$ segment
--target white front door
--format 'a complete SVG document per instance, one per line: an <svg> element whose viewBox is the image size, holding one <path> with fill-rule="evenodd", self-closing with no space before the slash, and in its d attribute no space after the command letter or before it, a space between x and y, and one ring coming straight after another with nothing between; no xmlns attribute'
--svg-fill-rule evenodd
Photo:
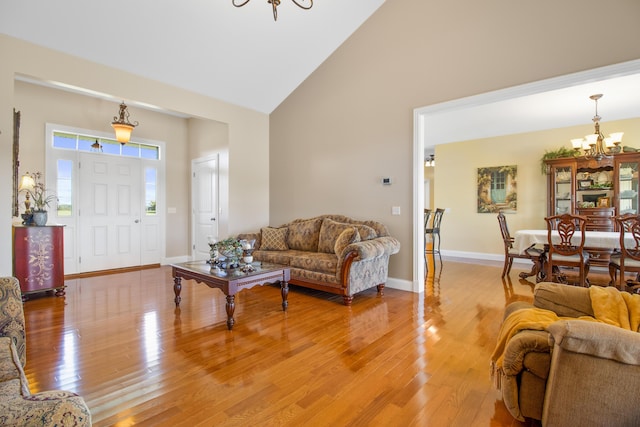
<svg viewBox="0 0 640 427"><path fill-rule="evenodd" d="M217 158L209 158L207 159L194 161L192 165L192 214L194 224L192 238L192 258L200 260L209 258L209 242L218 239L218 162Z"/></svg>
<svg viewBox="0 0 640 427"><path fill-rule="evenodd" d="M85 153L80 153L79 187L80 224L78 237L79 241L79 272L95 271L141 265L140 222L144 207L141 189L140 159Z"/></svg>

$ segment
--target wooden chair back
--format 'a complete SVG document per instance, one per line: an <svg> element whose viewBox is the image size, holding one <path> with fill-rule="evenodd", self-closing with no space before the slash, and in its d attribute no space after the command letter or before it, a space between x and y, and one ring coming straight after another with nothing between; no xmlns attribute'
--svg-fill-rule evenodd
<svg viewBox="0 0 640 427"><path fill-rule="evenodd" d="M623 257L629 259L635 260L640 262L640 215L630 214L615 217L620 233L620 249ZM635 243L633 247L626 245L625 238L629 233L633 238Z"/></svg>
<svg viewBox="0 0 640 427"><path fill-rule="evenodd" d="M578 215L563 214L544 218L547 223L549 252L550 254L557 253L563 256L582 255L584 248L585 241L586 217ZM578 231L581 237L577 244L573 239ZM552 239L554 229L558 234L560 240Z"/></svg>
<svg viewBox="0 0 640 427"><path fill-rule="evenodd" d="M502 237L505 249L506 253L512 248L513 244L513 239L510 234L506 220L505 215L500 211L497 217L499 224Z"/></svg>

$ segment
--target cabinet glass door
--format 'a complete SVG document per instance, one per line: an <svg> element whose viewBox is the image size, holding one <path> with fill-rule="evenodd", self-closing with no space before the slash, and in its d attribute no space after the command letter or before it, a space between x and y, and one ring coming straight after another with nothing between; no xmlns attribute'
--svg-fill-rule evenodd
<svg viewBox="0 0 640 427"><path fill-rule="evenodd" d="M573 213L572 205L573 193L572 183L573 175L573 171L571 166L558 166L553 169L554 177L554 210L553 214Z"/></svg>
<svg viewBox="0 0 640 427"><path fill-rule="evenodd" d="M619 215L630 214L638 214L638 170L639 163L636 161L632 161L628 162L620 162L618 171L619 183L618 191L619 201Z"/></svg>

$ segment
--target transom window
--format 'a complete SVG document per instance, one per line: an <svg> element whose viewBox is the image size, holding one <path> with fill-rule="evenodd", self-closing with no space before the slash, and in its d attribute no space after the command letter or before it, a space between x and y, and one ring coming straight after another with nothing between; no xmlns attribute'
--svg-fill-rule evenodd
<svg viewBox="0 0 640 427"><path fill-rule="evenodd" d="M122 144L113 139L104 138L65 132L53 131L53 147L55 148L91 152L101 152L113 155L159 160L160 156L160 151L158 146L132 142Z"/></svg>

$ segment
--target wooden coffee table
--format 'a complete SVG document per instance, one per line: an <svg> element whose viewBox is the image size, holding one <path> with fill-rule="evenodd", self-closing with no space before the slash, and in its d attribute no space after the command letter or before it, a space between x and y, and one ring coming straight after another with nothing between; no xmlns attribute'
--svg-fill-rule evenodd
<svg viewBox="0 0 640 427"><path fill-rule="evenodd" d="M235 309L235 294L244 289L248 289L255 286L279 282L281 287L282 305L283 311L287 311L288 303L288 282L290 278L290 268L282 265L263 263L253 263L254 271L245 273L240 268L232 269L222 269L215 267L205 261L194 261L172 265L172 273L174 280L174 290L176 307L180 305L181 299L182 279L191 279L205 284L211 288L219 288L226 296L226 301L227 324L228 330L232 330L235 322L233 316Z"/></svg>

